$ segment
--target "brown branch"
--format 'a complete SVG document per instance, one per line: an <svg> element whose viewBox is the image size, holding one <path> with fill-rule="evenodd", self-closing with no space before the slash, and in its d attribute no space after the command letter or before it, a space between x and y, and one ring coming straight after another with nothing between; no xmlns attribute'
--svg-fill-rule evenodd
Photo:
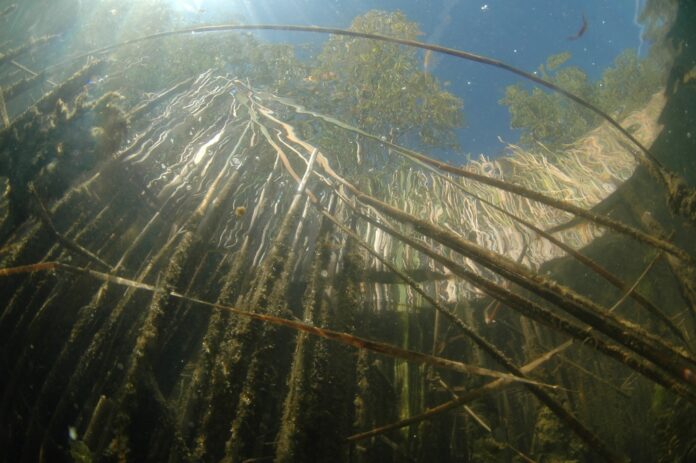
<svg viewBox="0 0 696 463"><path fill-rule="evenodd" d="M0 53L0 64L3 64L35 48L37 48L45 44L50 42L59 37L59 35L47 35L42 37L31 40L27 43L11 50L6 53Z"/></svg>
<svg viewBox="0 0 696 463"><path fill-rule="evenodd" d="M5 102L5 95L3 91L2 86L0 86L0 118L2 119L3 125L4 127L8 127L11 125Z"/></svg>
<svg viewBox="0 0 696 463"><path fill-rule="evenodd" d="M491 382L481 387L460 395L454 399L427 410L423 413L405 419L364 432L350 436L345 440L348 442L355 442L379 435L395 429L397 429L432 418L440 414L463 405L490 393L496 392L511 384L510 382L503 379L499 379ZM551 358L571 345L573 341L567 341L556 348L546 353L519 369L522 373L527 374Z"/></svg>
<svg viewBox="0 0 696 463"><path fill-rule="evenodd" d="M647 234L636 228L624 224L604 215L597 214L566 201L553 198L525 187L502 180L480 174L436 160L420 152L409 149L330 117L305 109L301 105L289 102L288 99L275 97L275 101L294 108L297 112L310 115L366 138L376 141L390 148L395 152L420 165L432 170L434 168L508 192L572 214L630 237L636 240L657 248L662 249L684 261L692 264L696 263L693 257L685 251L666 240L659 237ZM545 231L541 230L537 227L530 227L529 223L486 200L468 191L461 185L446 177L441 177L446 181L466 194L486 203L531 229L556 245L558 240L554 240L549 230Z"/></svg>
<svg viewBox="0 0 696 463"><path fill-rule="evenodd" d="M11 60L11 64L29 74L34 78L42 78L45 76L45 72L37 73L24 65L23 65L15 60ZM47 82L54 87L59 85L53 81L49 79L46 79L46 83Z"/></svg>
<svg viewBox="0 0 696 463"><path fill-rule="evenodd" d="M510 449L523 459L525 461L529 463L539 463L534 460L511 444L506 440L500 440L496 438L490 426L467 405L462 405L462 407L467 414L481 427L485 430L494 441ZM449 392L454 399L460 398L459 394L456 393L443 379L438 377L437 381L439 385Z"/></svg>
<svg viewBox="0 0 696 463"><path fill-rule="evenodd" d="M618 122L602 110L580 97L558 86L535 75L494 59L464 51L437 45L365 32L342 29L313 26L258 24L245 25L238 24L222 24L174 30L161 32L96 49L55 64L51 67L63 65L86 57L108 53L118 48L160 38L184 34L246 30L276 30L340 35L382 41L441 53L499 68L520 76L558 93L598 115L616 129L643 153L637 158L651 174L664 184L669 189L669 202L673 210L695 222L696 220L696 190L687 186L683 179L672 172L665 169L649 149L638 140ZM693 259L686 257L690 262L694 263Z"/></svg>
<svg viewBox="0 0 696 463"><path fill-rule="evenodd" d="M441 161L430 158L424 154L395 145L388 142L383 143L416 159L446 172L497 188L572 214L583 218L628 236L634 239L665 251L692 265L696 263L696 259L684 250L667 241L615 220L607 216L598 214L568 202L550 197L538 192L519 185L513 184L506 181L469 171L465 168L456 167Z"/></svg>
<svg viewBox="0 0 696 463"><path fill-rule="evenodd" d="M38 205L39 217L51 234L67 249L85 257L91 261L96 263L109 270L109 271L113 271L113 267L104 261L98 256L82 246L75 242L70 240L57 231L52 221L49 213L39 196L33 184L29 184L29 190L33 195Z"/></svg>
<svg viewBox="0 0 696 463"><path fill-rule="evenodd" d="M394 272L435 308L438 312L444 315L465 334L470 338L485 352L512 373L520 377L525 377L524 373L501 351L482 337L453 312L445 308L424 291L412 278L399 270L374 250L351 230L342 224L324 209L319 208L321 213L331 221L390 270ZM525 384L532 394L584 441L591 448L596 449L599 454L604 455L607 460L613 460L613 452L590 430L543 389L531 384ZM355 208L343 195L338 195L355 213Z"/></svg>
<svg viewBox="0 0 696 463"><path fill-rule="evenodd" d="M448 268L452 272L513 309L532 319L565 333L576 339L589 344L596 349L617 360L676 393L696 403L696 394L688 387L695 384L689 379L693 373L693 367L677 367L673 364L670 377L654 365L665 367L664 363L657 363L653 364L643 359L637 358L626 350L632 348L631 344L610 344L594 332L593 329L566 318L562 318L531 300L513 292L483 277L461 265L437 253L420 241L406 236L381 222L370 217L360 214L364 219L408 245L433 259Z"/></svg>
<svg viewBox="0 0 696 463"><path fill-rule="evenodd" d="M344 183L361 202L371 205L390 217L413 226L414 230L425 235L484 266L528 290L533 292L558 306L569 314L621 343L669 371L673 376L681 381L685 362L696 366L696 360L672 347L665 341L610 313L592 301L565 287L545 277L538 275L509 259L462 238L458 235L412 215L362 192L349 183Z"/></svg>
<svg viewBox="0 0 696 463"><path fill-rule="evenodd" d="M20 115L12 121L12 126L21 126L29 123L35 119L37 110L40 112L47 112L54 109L57 101L62 98L64 99L80 90L84 85L85 77L96 74L101 72L106 64L106 61L92 61L77 71L58 86L54 88L32 106L28 108ZM9 127L4 127L0 132L0 146L8 142L13 135Z"/></svg>
<svg viewBox="0 0 696 463"><path fill-rule="evenodd" d="M439 177L464 193L484 203L526 227L566 252L580 262L604 278L611 284L624 292L628 290L629 286L619 278L588 257L583 255L553 236L550 232L544 231L532 223L465 189L462 185L439 173L430 165L425 163L425 159L437 162L423 154L390 142L386 142L375 136L330 117L306 110L301 106L282 98L274 98L280 103L291 107L297 112L306 113L344 129L385 144L391 147L396 152L404 156L411 161L433 171L435 175ZM655 305L637 292L631 291L630 295L651 313L658 318L680 339L686 344L686 340L683 334L665 314ZM657 239L663 247L674 246L667 240L663 240L659 237L653 237L643 234L640 230L616 223L631 230L636 235L628 235L639 239ZM293 133L292 127L270 116L266 117L283 126L290 137L301 143ZM327 168L329 164L326 160L323 164L329 174L340 182L349 185L346 181ZM556 201L571 208L577 208L573 204L547 197L541 195L550 201ZM238 82L249 94L254 94L253 90L242 83ZM675 247L676 252L681 252L690 258L683 250ZM613 219L601 216L612 223L614 223ZM267 108L257 105L267 110L264 112L269 112ZM496 180L506 184L504 180ZM508 184L512 187L516 185ZM579 207L583 211L589 212Z"/></svg>
<svg viewBox="0 0 696 463"><path fill-rule="evenodd" d="M345 333L271 315L256 313L239 309L232 306L209 302L155 286L125 278L85 268L78 267L54 261L10 268L0 269L0 277L23 273L52 270L62 270L91 276L100 280L158 294L163 293L170 297L220 310L224 310L237 315L275 325L282 326L348 345L353 347L378 353L416 363L431 365L461 373L467 373L554 388L557 387L521 377L414 351L399 348L390 344L379 342Z"/></svg>
<svg viewBox="0 0 696 463"><path fill-rule="evenodd" d="M613 306L608 309L608 312L612 312L616 309L629 297L633 294L638 286L641 282L654 266L660 258L662 256L662 252L658 252L651 260L648 264L644 270L638 277L634 283L630 288L627 288L625 292L617 302ZM671 322L668 326L672 326ZM666 317L663 313L662 316ZM679 333L681 336L681 331Z"/></svg>
<svg viewBox="0 0 696 463"><path fill-rule="evenodd" d="M44 73L34 76L26 77L14 83L10 86L3 89L3 95L6 101L9 101L23 92L39 81L45 80L45 74Z"/></svg>
<svg viewBox="0 0 696 463"><path fill-rule="evenodd" d="M651 164L662 167L649 150L644 146L615 120L602 110L580 97L558 86L535 75L495 59L472 53L443 46L371 33L344 29L312 26L261 24L220 24L159 32L142 37L132 39L108 46L93 50L69 59L53 66L60 65L91 56L104 54L122 47L147 41L176 35L243 30L276 30L340 35L345 36L375 40L428 50L483 64L505 70L552 90L568 98L598 115L613 126L642 151Z"/></svg>

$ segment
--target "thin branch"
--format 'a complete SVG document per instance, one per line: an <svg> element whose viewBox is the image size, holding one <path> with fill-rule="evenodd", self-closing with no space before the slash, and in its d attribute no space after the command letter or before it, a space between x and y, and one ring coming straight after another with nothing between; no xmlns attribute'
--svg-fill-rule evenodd
<svg viewBox="0 0 696 463"><path fill-rule="evenodd" d="M33 195L37 203L39 212L39 217L51 234L64 246L68 249L78 254L83 256L109 270L109 271L113 271L113 267L104 261L98 256L82 246L75 242L70 240L57 231L52 221L48 211L39 196L33 184L29 184L29 189Z"/></svg>
<svg viewBox="0 0 696 463"><path fill-rule="evenodd" d="M499 379L491 382L481 387L460 395L456 398L428 410L421 414L417 415L386 425L364 432L350 436L345 440L349 442L354 442L362 440L429 419L445 412L463 405L483 396L500 390L509 385L511 383L503 379ZM533 361L519 369L525 374L530 372L553 357L553 356L569 347L573 341L567 341L556 348L544 354Z"/></svg>
<svg viewBox="0 0 696 463"><path fill-rule="evenodd" d="M558 387L517 376L496 371L440 357L404 349L388 344L329 329L317 327L309 324L265 314L256 313L243 310L230 306L209 302L182 294L175 291L168 291L155 286L125 278L85 268L78 267L54 261L10 268L0 269L0 277L23 273L31 273L37 271L62 270L91 276L102 281L108 282L154 293L164 293L168 296L219 310L227 311L237 315L272 324L286 327L358 348L417 363L430 365L458 372L478 375L554 388Z"/></svg>
<svg viewBox="0 0 696 463"><path fill-rule="evenodd" d="M474 330L466 324L455 314L437 302L406 274L402 272L376 252L372 248L353 232L341 223L326 211L320 208L320 212L383 264L401 278L436 309L440 313L444 315L456 326L469 337L484 351L509 371L519 377L524 377L524 373L497 348L482 337ZM532 394L573 431L591 448L604 455L607 460L613 460L614 455L604 443L582 423L551 396L541 388L531 384L525 384ZM356 214L354 207L342 194L337 194ZM503 300L494 295L495 299Z"/></svg>
<svg viewBox="0 0 696 463"><path fill-rule="evenodd" d="M48 43L60 37L57 33L54 35L48 35L30 40L29 42L16 48L10 50L5 53L0 53L0 64L4 64L25 53Z"/></svg>
<svg viewBox="0 0 696 463"><path fill-rule="evenodd" d="M11 63L12 64L18 68L31 75L32 77L36 78L41 77L42 74L37 73L25 66L15 60L12 60ZM46 79L46 83L47 82L52 86L58 86L58 84L53 81L49 79Z"/></svg>
<svg viewBox="0 0 696 463"><path fill-rule="evenodd" d="M640 150L641 156L633 153L646 168L650 174L657 178L668 190L670 207L676 212L692 221L696 219L696 201L692 201L696 194L696 190L686 184L682 178L664 168L654 155L638 140L609 115L584 99L558 86L535 75L494 59L455 49L406 39L401 39L382 35L343 29L312 26L258 24L254 25L222 24L174 30L161 32L111 45L90 51L55 64L49 67L61 66L89 56L103 54L125 46L176 35L241 30L277 30L341 35L383 41L437 52L499 68L522 77L554 91L597 114L615 128L634 145Z"/></svg>
<svg viewBox="0 0 696 463"><path fill-rule="evenodd" d="M331 117L307 109L302 106L287 99L273 96L273 100L285 105L294 108L296 112L319 118L331 124L364 137L378 142L390 148L395 152L418 164L427 168L434 168L508 192L569 213L628 236L636 240L665 251L693 265L696 261L690 254L666 240L646 233L636 228L622 223L607 216L593 212L566 201L550 197L544 194L510 182L481 174L434 159L423 153L396 144ZM528 222L504 210L499 210L553 243L558 245L558 240L554 240L550 232L546 232L532 225ZM441 177L446 181L464 192L499 209L493 204L480 198L446 177Z"/></svg>
<svg viewBox="0 0 696 463"><path fill-rule="evenodd" d="M11 125L9 117L6 106L4 94L2 87L1 85L0 87L0 119L2 120L3 124L4 127L8 127Z"/></svg>
<svg viewBox="0 0 696 463"><path fill-rule="evenodd" d="M622 296L612 307L608 309L608 312L612 312L622 304L627 298L633 294L636 289L641 282L654 266L660 258L662 256L662 252L658 252L649 263L644 270L639 276L636 280L634 284L629 288L626 291ZM683 335L679 332L682 338L684 340ZM672 326L671 322L668 326Z"/></svg>
<svg viewBox="0 0 696 463"><path fill-rule="evenodd" d="M413 226L414 230L427 236L486 267L498 274L535 293L556 305L574 317L602 332L669 371L676 378L683 382L684 361L696 366L696 360L675 348L665 341L610 313L589 299L545 277L536 274L511 260L464 239L458 235L412 215L364 193L348 182L336 176L362 203L372 206L390 217ZM408 238L397 232L398 238L417 248L423 248L422 243ZM380 223L362 215L367 220L382 228Z"/></svg>
<svg viewBox="0 0 696 463"><path fill-rule="evenodd" d="M365 32L336 28L312 26L261 24L220 24L159 32L142 37L132 39L90 51L53 65L61 65L94 55L101 55L122 47L156 39L177 35L242 30L275 30L338 35L375 40L428 50L487 65L508 71L556 92L568 98L598 115L612 125L644 153L649 162L661 169L661 165L648 149L608 114L584 99L556 85L533 74L495 59L456 49L428 43Z"/></svg>
<svg viewBox="0 0 696 463"><path fill-rule="evenodd" d="M670 360L653 363L644 358L637 358L627 350L635 350L634 339L630 342L625 341L618 344L608 343L590 327L559 316L530 299L510 291L455 262L437 253L420 241L403 235L380 221L359 213L362 218L443 265L452 272L513 309L534 320L551 327L585 343L608 355L676 393L696 403L696 394L686 386L696 385L692 380L693 368L674 365L678 362L675 357L666 357ZM668 376L656 366L665 367L665 363L672 363ZM642 350L651 350L649 346L642 344ZM658 353L653 352L655 358L662 358Z"/></svg>
<svg viewBox="0 0 696 463"><path fill-rule="evenodd" d="M590 258L582 254L532 223L469 191L460 184L441 174L429 163L425 159L438 163L425 155L393 143L384 141L376 136L331 117L308 110L302 106L285 98L273 97L274 100L292 108L297 112L307 114L325 121L333 125L385 144L391 147L393 151L418 165L430 170L434 174L464 193L491 207L539 235L558 247L605 279L614 286L623 291L628 289L629 285ZM520 191L508 191L530 199L536 199L522 192L527 191L545 199L545 201L539 201L551 207L562 206L557 208L571 212L567 209L584 211L594 217L601 217L607 223L595 222L620 232L627 232L627 235L663 250L670 248L676 253L680 254L681 259L691 258L687 253L666 240L646 234L639 230L622 224L604 216L598 216L591 212L567 202L554 199L506 182L504 180L492 179L510 186L514 190L520 187ZM688 344L683 334L665 314L654 304L637 292L631 292L630 295L651 313L662 321L679 339ZM282 125L290 137L301 143L294 135L292 127L270 116L265 116L272 121ZM259 93L236 80L237 85L241 86L251 95L259 97ZM266 107L256 104L262 109L261 113L265 115L270 112ZM344 179L333 176L341 182L346 183ZM496 185L488 185L504 190Z"/></svg>

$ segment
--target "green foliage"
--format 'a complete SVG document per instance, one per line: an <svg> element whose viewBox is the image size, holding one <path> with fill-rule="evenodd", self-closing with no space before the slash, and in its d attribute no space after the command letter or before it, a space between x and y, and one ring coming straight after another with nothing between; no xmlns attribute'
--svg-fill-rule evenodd
<svg viewBox="0 0 696 463"><path fill-rule="evenodd" d="M266 87L280 94L306 75L305 66L296 59L294 48L290 45L263 42L250 33L220 32L168 36L131 45L118 49L110 57L113 64L109 71L108 90L116 90L137 100L145 93L160 91L176 83L211 69L216 69L242 79L248 78L256 87ZM122 16L128 11L121 3L114 0L106 0L93 9L94 13L82 28L81 41L76 47L83 50L113 44L110 31L118 27L124 40L146 36L154 33L188 27L165 2L153 0L143 0L130 7L129 20L124 22Z"/></svg>
<svg viewBox="0 0 696 463"><path fill-rule="evenodd" d="M598 122L596 116L586 111L581 111L573 102L558 94L535 88L528 92L521 84L506 87L506 96L499 102L509 107L512 128L522 128L520 143L527 146L536 140L552 145L559 144L585 132ZM565 52L548 58L546 65L541 65L538 72L541 77L592 102L594 90L585 73L579 67L559 67L571 57L569 53Z"/></svg>
<svg viewBox="0 0 696 463"><path fill-rule="evenodd" d="M136 64L116 82L119 88L133 89L134 93L159 91L173 84L211 69L221 70L241 79L249 79L255 87L264 87L280 93L304 75L303 67L295 57L293 48L288 45L272 44L261 42L250 34L222 33L220 34L199 34L192 37L187 35L170 37L160 40L146 42L134 49L124 50L118 60Z"/></svg>
<svg viewBox="0 0 696 463"><path fill-rule="evenodd" d="M331 36L319 55L308 86L321 87L319 102L322 109L330 109L334 115L370 132L387 136L392 141L407 140L425 145L454 148L457 144L453 129L463 124L462 101L452 94L443 90L436 79L422 70L417 50L399 45L343 36ZM415 22L408 21L402 12L386 12L374 10L356 18L350 26L351 30L375 33L399 38L416 39L421 33Z"/></svg>
<svg viewBox="0 0 696 463"><path fill-rule="evenodd" d="M613 67L606 70L600 80L596 82L589 81L587 74L580 68L572 66L566 67L561 66L571 57L568 52L549 57L546 64L539 67L538 74L543 78L595 105L617 119L621 119L647 102L649 98L662 84L664 77L657 62L651 59L640 60L634 50L626 50L615 59ZM535 141L540 141L548 145L556 146L573 141L599 124L602 120L596 115L558 94L538 88L527 91L524 86L519 84L506 87L505 97L500 100L501 104L508 106L511 117L511 127L522 129L520 144L529 146Z"/></svg>
<svg viewBox="0 0 696 463"><path fill-rule="evenodd" d="M562 52L562 53L555 55L550 56L547 60L546 68L549 70L555 70L571 58L571 54L568 52Z"/></svg>
<svg viewBox="0 0 696 463"><path fill-rule="evenodd" d="M641 61L633 50L626 50L615 59L613 67L606 70L598 84L596 100L606 109L620 118L625 116L631 111L648 101L650 97L659 87L662 80L662 72L653 60Z"/></svg>
<svg viewBox="0 0 696 463"><path fill-rule="evenodd" d="M289 44L264 42L247 32L217 32L213 33L178 34L135 43L116 50L109 57L114 65L107 71L110 77L100 84L100 91L117 90L128 98L124 105L131 106L177 83L211 69L248 81L253 86L295 101L314 111L323 113L396 143L402 143L417 149L435 148L456 149L458 145L455 129L463 124L462 100L444 90L439 81L423 69L421 52L413 48L372 40L340 36L329 36L319 51L313 54L311 46L297 48ZM302 115L288 114L286 120L297 128L299 134L332 155L336 168L374 170L367 182L374 182L377 189L395 168L404 164L403 159L390 155L382 143L356 138L355 134ZM168 5L152 0L143 0L132 13L133 20L121 25L123 39L131 39L159 32L187 27ZM408 20L403 13L372 10L354 19L349 29L415 40L421 33L416 23ZM116 0L106 0L85 28L85 41L79 48L87 49L112 44L104 33L104 24L115 26L112 11L120 11ZM361 151L359 160L356 154L357 142Z"/></svg>
<svg viewBox="0 0 696 463"><path fill-rule="evenodd" d="M281 96L289 97L316 111L325 113L394 142L406 143L414 148L433 147L450 149L458 147L455 129L463 124L462 101L442 88L440 82L422 69L421 53L413 48L371 40L331 35L316 55L305 59L296 58L294 46L262 42L249 33L220 32L169 36L125 47L116 51L106 90L115 89L137 100L149 92L158 92L176 83L212 68L249 81L255 88L263 88ZM374 10L355 18L349 29L415 40L421 33L416 23L408 20L402 12L385 12ZM298 116L293 122L303 136L333 150L336 157L345 159L347 165L354 161L355 135ZM167 5L145 2L147 8L139 8L137 18L123 33L125 37L131 38L182 27ZM376 164L385 160L386 151L377 144L363 141L365 158ZM95 44L104 45L98 38L98 26L89 29Z"/></svg>

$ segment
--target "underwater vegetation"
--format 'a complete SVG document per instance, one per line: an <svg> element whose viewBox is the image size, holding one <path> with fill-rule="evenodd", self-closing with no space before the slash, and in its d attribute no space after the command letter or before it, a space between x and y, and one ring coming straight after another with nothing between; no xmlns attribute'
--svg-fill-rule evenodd
<svg viewBox="0 0 696 463"><path fill-rule="evenodd" d="M537 76L488 57L416 41L419 29L401 13L370 12L356 19L349 30L283 25L219 25L141 34L123 43L101 47L37 71L11 60L51 45L56 38L48 35L0 55L3 121L0 137L0 173L4 192L0 208L0 362L0 444L3 461L512 461L689 461L695 451L696 360L694 356L696 324L696 197L690 175L674 157L689 146L669 117L675 105L695 104L693 81L685 78L696 65L683 43L695 33L682 25L695 9L680 2L668 26L674 66L666 77L628 52L604 76L602 90L587 83L578 70L562 68L564 56L550 58ZM477 158L460 167L427 154L429 149L456 149L455 129L464 123L463 103L422 68L418 49L467 59L524 77L549 91L510 87L504 101L525 136L500 159ZM314 61L302 64L289 46L266 44L239 31L262 29L332 34ZM549 107L572 127L561 137L533 107ZM238 51L219 59L213 44ZM627 87L625 77L636 72L646 78ZM628 89L633 101L607 92Z"/></svg>

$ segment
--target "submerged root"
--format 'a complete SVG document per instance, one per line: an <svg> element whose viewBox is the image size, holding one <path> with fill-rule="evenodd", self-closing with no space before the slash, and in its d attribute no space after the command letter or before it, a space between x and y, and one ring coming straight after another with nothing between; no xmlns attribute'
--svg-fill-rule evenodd
<svg viewBox="0 0 696 463"><path fill-rule="evenodd" d="M79 112L102 114L111 133L98 140L112 155L72 175L62 189L47 193L37 172L27 172L27 180L36 180L35 206L15 222L0 272L0 290L11 300L0 316L0 332L12 362L1 405L20 435L19 443L7 442L13 454L32 459L39 447L62 451L50 441L71 425L95 457L128 458L147 453L161 459L308 460L358 452L367 459L409 458L428 454L441 430L475 436L445 412L477 398L483 405L466 417L500 428L489 394L519 382L526 406L535 398L584 441L591 452L613 462L621 459L602 437L602 424L585 413L587 383L625 396L629 388L614 386L636 371L640 388L661 388L694 403L694 359L671 341L690 342L688 327L678 324L664 299L640 278L635 283L580 248L602 236L601 227L628 236L645 245L644 256L663 251L667 261L687 269L694 256L662 234L645 233L593 209L636 165L623 150L621 160L609 165L617 147L598 132L587 135L585 151L573 146L564 157L543 150L531 154L514 147L507 161L476 160L465 168L451 166L231 78L210 71L181 82L125 110L109 109L115 94L87 103L62 105L58 87L36 105L70 126ZM377 182L347 177L344 154L299 130L298 117L348 133L358 143L400 157ZM600 275L616 287L600 302L537 271L545 261L567 255ZM483 323L481 294L493 298L500 307L493 323ZM565 367L539 371L563 352L584 377ZM22 391L31 412L25 428L12 398ZM572 359L569 338L602 355ZM511 438L507 444L525 459L530 445ZM543 356L518 346L559 345ZM31 345L46 337L38 367ZM21 371L41 386L34 391L17 373ZM16 135L1 131L0 145L8 146ZM572 177L579 174L607 182L585 182ZM621 316L605 309L619 300ZM371 162L364 150L357 172ZM674 336L666 340L657 335L666 326ZM33 122L29 112L12 123ZM383 433L413 424L408 432ZM610 368L617 376L607 378L601 370ZM516 313L526 317L519 331Z"/></svg>

